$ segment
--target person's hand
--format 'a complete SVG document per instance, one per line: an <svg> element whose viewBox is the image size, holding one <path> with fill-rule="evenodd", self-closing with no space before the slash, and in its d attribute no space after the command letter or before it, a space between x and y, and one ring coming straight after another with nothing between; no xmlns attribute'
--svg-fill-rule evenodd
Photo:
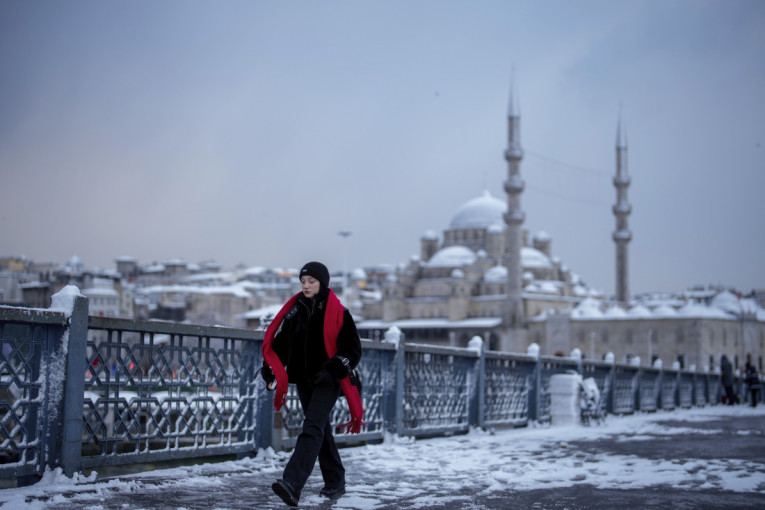
<svg viewBox="0 0 765 510"><path fill-rule="evenodd" d="M273 372L269 366L264 363L261 372L261 376L265 383L268 390L271 391L276 388L276 378Z"/></svg>
<svg viewBox="0 0 765 510"><path fill-rule="evenodd" d="M338 381L344 379L350 372L350 365L348 359L338 355L336 355L327 361L321 369L326 370Z"/></svg>

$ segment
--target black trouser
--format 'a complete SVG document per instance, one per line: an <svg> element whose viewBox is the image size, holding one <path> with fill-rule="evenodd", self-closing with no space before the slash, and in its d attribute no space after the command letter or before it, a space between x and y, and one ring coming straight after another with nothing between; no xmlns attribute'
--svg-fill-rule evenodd
<svg viewBox="0 0 765 510"><path fill-rule="evenodd" d="M734 405L735 403L736 397L734 393L732 385L726 385L724 386L726 397L726 401L727 405Z"/></svg>
<svg viewBox="0 0 765 510"><path fill-rule="evenodd" d="M298 498L318 459L323 479L326 487L335 488L345 484L345 473L333 435L329 417L340 392L339 383L327 385L298 384L297 388L304 414L302 433L298 437L294 451L284 470L283 479L295 490Z"/></svg>

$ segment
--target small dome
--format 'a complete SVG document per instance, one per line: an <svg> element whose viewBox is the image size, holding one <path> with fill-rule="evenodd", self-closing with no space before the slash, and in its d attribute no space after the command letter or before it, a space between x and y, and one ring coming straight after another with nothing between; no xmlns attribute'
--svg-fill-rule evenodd
<svg viewBox="0 0 765 510"><path fill-rule="evenodd" d="M459 245L454 245L437 251L426 264L429 267L460 267L466 265L471 265L475 263L477 258L476 254L467 247Z"/></svg>
<svg viewBox="0 0 765 510"><path fill-rule="evenodd" d="M528 247L523 247L521 251L521 261L522 267L526 268L530 267L535 268L553 268L554 266L549 257L542 252L534 248Z"/></svg>
<svg viewBox="0 0 765 510"><path fill-rule="evenodd" d="M606 309L603 316L610 317L626 317L627 313L619 306L613 305Z"/></svg>
<svg viewBox="0 0 765 510"><path fill-rule="evenodd" d="M651 316L651 311L646 307L640 304L637 304L631 308L627 311L627 315L634 317L647 317Z"/></svg>
<svg viewBox="0 0 765 510"><path fill-rule="evenodd" d="M740 315L742 311L740 300L732 293L726 290L717 294L711 301L710 305L721 309L731 314Z"/></svg>
<svg viewBox="0 0 765 510"><path fill-rule="evenodd" d="M604 316L600 309L600 303L592 298L586 298L573 309L571 313L571 318L596 318Z"/></svg>
<svg viewBox="0 0 765 510"><path fill-rule="evenodd" d="M493 267L486 271L484 275L484 281L488 283L503 283L507 281L508 273L507 268L503 266L498 265Z"/></svg>
<svg viewBox="0 0 765 510"><path fill-rule="evenodd" d="M467 202L460 207L450 223L450 229L488 228L492 227L496 224L502 225L503 219L503 213L507 210L507 205L503 201L493 197L487 190L483 195Z"/></svg>
<svg viewBox="0 0 765 510"><path fill-rule="evenodd" d="M678 315L676 311L673 307L666 303L662 303L652 311L655 316L673 316Z"/></svg>
<svg viewBox="0 0 765 510"><path fill-rule="evenodd" d="M460 269L456 268L451 272L451 277L455 279L461 279L465 277L465 273Z"/></svg>

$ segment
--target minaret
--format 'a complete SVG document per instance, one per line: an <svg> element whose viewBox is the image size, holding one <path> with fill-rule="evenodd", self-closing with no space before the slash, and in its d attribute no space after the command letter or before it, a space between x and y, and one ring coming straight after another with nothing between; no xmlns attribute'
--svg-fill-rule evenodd
<svg viewBox="0 0 765 510"><path fill-rule="evenodd" d="M509 333L509 342L505 347L525 349L523 345L511 345L518 343L518 334L512 334L525 326L525 316L521 293L522 289L522 270L521 265L522 231L521 227L525 218L525 214L521 208L521 194L524 188L524 183L520 175L520 163L523 157L523 151L520 144L520 113L513 80L511 87L508 112L508 146L504 154L508 165L508 177L504 184L504 188L508 196L508 209L504 216L506 225L506 237L505 264L508 273L507 288L507 302L503 315L503 324Z"/></svg>
<svg viewBox="0 0 765 510"><path fill-rule="evenodd" d="M616 174L613 180L616 191L616 203L613 207L613 211L616 218L616 229L613 233L613 239L616 245L616 301L627 304L629 300L629 273L628 244L633 237L628 227L628 218L631 212L631 206L628 201L627 191L630 184L630 179L627 167L627 149L626 134L623 127L620 112L617 130L616 151Z"/></svg>

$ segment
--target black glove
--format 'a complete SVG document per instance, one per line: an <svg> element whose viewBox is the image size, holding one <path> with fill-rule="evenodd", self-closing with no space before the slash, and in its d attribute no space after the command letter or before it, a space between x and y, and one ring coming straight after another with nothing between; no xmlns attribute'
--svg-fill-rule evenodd
<svg viewBox="0 0 765 510"><path fill-rule="evenodd" d="M337 379L325 369L321 369L317 374L313 382L314 386L329 386L337 384Z"/></svg>
<svg viewBox="0 0 765 510"><path fill-rule="evenodd" d="M343 379L350 374L351 369L349 360L343 356L336 355L326 362L321 369L326 370L338 381Z"/></svg>
<svg viewBox="0 0 765 510"><path fill-rule="evenodd" d="M269 386L276 381L276 377L270 367L265 363L264 363L261 370L261 377L265 382L268 390L274 390Z"/></svg>

